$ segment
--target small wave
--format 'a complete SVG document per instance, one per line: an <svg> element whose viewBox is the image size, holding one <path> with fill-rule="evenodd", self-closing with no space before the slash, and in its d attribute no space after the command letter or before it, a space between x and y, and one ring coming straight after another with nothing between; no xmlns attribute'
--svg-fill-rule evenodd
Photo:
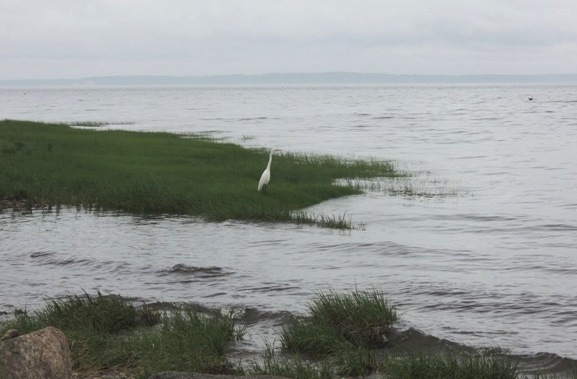
<svg viewBox="0 0 577 379"><path fill-rule="evenodd" d="M247 324L251 325L259 322L272 320L275 321L281 321L292 316L292 313L285 311L278 311L274 312L268 311L263 311L256 308L250 307L245 307L239 317L242 320Z"/></svg>
<svg viewBox="0 0 577 379"><path fill-rule="evenodd" d="M38 251L40 252L35 252L31 254L30 255L31 258L37 258L49 256L52 256L56 253L52 252L44 251Z"/></svg>
<svg viewBox="0 0 577 379"><path fill-rule="evenodd" d="M527 221L521 217L515 216L487 215L484 215L469 213L467 214L441 215L436 217L443 220L456 221L466 220L470 221L487 222L491 223L498 222Z"/></svg>
<svg viewBox="0 0 577 379"><path fill-rule="evenodd" d="M278 283L262 283L266 285L260 286L242 287L237 290L240 292L259 292L270 293L301 289L298 287L286 284Z"/></svg>
<svg viewBox="0 0 577 379"><path fill-rule="evenodd" d="M168 311L189 310L202 313L211 313L220 312L220 309L201 304L202 303L192 302L180 303L176 302L172 302L156 301L158 302L146 303L146 307L154 309L158 311Z"/></svg>
<svg viewBox="0 0 577 379"><path fill-rule="evenodd" d="M213 298L223 296L227 294L226 292L215 292L217 293L213 293L202 296L202 298Z"/></svg>
<svg viewBox="0 0 577 379"><path fill-rule="evenodd" d="M167 270L163 270L163 272L173 273L180 274L190 274L206 277L223 276L231 273L224 272L223 268L215 266L203 267L196 266L192 266L180 263L175 265L171 268Z"/></svg>
<svg viewBox="0 0 577 379"><path fill-rule="evenodd" d="M551 103L577 103L577 99L573 100L558 100L548 101Z"/></svg>
<svg viewBox="0 0 577 379"><path fill-rule="evenodd" d="M549 273L561 275L565 275L573 277L577 274L577 268L571 267L547 267L543 269Z"/></svg>
<svg viewBox="0 0 577 379"><path fill-rule="evenodd" d="M65 266L70 265L86 265L96 262L85 258L77 259L79 258L58 258L56 253L52 252L35 252L29 255L32 258L38 260L40 264L47 265Z"/></svg>
<svg viewBox="0 0 577 379"><path fill-rule="evenodd" d="M448 159L454 160L458 160L475 159L484 159L488 157L485 155L471 155L469 156L460 156L452 158L450 158Z"/></svg>
<svg viewBox="0 0 577 379"><path fill-rule="evenodd" d="M544 224L537 228L544 230L563 231L577 231L577 226L573 225L565 224Z"/></svg>
<svg viewBox="0 0 577 379"><path fill-rule="evenodd" d="M372 127L371 125L363 124L357 124L355 125L351 125L355 128L368 128Z"/></svg>
<svg viewBox="0 0 577 379"><path fill-rule="evenodd" d="M259 117L250 117L240 118L236 120L238 121L262 121L272 119L270 118L265 116L261 116Z"/></svg>
<svg viewBox="0 0 577 379"><path fill-rule="evenodd" d="M562 357L558 355L550 353L538 353L531 355L513 355L510 357L519 362L519 369L523 372L529 374L551 374L556 375L574 373L577 366L577 360Z"/></svg>

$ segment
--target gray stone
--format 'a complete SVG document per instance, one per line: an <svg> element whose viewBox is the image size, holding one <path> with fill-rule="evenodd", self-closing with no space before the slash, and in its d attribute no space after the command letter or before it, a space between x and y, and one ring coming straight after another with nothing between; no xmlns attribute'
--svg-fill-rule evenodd
<svg viewBox="0 0 577 379"><path fill-rule="evenodd" d="M53 327L47 327L47 328L0 342L0 379L70 379L72 376L70 351L66 338L61 331Z"/></svg>

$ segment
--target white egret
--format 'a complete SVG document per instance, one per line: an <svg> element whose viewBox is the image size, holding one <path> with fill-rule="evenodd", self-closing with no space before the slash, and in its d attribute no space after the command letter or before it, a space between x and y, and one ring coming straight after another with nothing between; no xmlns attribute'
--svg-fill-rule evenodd
<svg viewBox="0 0 577 379"><path fill-rule="evenodd" d="M264 190L263 191L266 196L266 189L270 181L271 175L271 166L273 154L274 152L281 151L281 149L276 148L271 150L268 163L266 168L263 172L259 181L258 186L258 191Z"/></svg>

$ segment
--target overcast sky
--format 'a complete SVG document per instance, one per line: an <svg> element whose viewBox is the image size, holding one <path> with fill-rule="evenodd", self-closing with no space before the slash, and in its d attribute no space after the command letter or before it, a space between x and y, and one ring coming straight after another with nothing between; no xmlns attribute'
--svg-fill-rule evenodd
<svg viewBox="0 0 577 379"><path fill-rule="evenodd" d="M577 0L101 0L0 0L0 79L49 78L75 78L106 75L178 75L249 74L284 72L331 72L338 71L398 74L516 74L577 73Z"/></svg>

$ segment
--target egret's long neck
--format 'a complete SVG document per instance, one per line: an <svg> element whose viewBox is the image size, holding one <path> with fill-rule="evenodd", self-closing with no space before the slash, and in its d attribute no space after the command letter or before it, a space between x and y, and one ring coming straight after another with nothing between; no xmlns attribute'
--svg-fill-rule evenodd
<svg viewBox="0 0 577 379"><path fill-rule="evenodd" d="M269 171L271 166L273 153L271 151L269 159L267 166L267 168Z"/></svg>

